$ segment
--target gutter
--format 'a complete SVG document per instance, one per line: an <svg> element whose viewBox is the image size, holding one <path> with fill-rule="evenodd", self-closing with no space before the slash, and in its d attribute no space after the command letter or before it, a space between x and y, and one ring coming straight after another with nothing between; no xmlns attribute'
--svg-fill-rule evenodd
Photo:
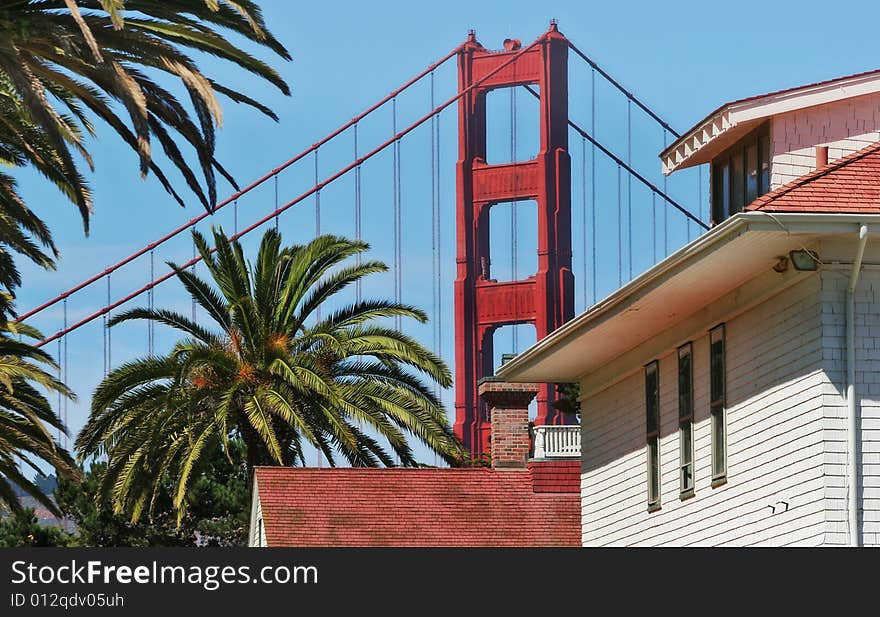
<svg viewBox="0 0 880 617"><path fill-rule="evenodd" d="M855 294L868 235L868 225L860 224L857 249L846 293L846 367L847 441L847 497L848 525L850 546L857 547L862 543L858 525L858 505L859 479L857 453L857 411L855 391L856 372L855 367Z"/></svg>
<svg viewBox="0 0 880 617"><path fill-rule="evenodd" d="M692 242L686 245L593 306L519 354L499 368L496 376L504 380L508 380L510 375L528 367L542 358L549 348L554 347L564 341L577 335L582 326L624 305L630 304L639 296L639 292L650 290L663 276L683 266L696 255L712 250L715 246L736 237L748 229L750 219L741 213L729 218Z"/></svg>
<svg viewBox="0 0 880 617"><path fill-rule="evenodd" d="M577 336L584 326L625 307L660 282L669 274L688 266L691 261L747 231L780 231L788 233L813 233L849 234L859 232L861 226L867 226L868 233L880 233L880 214L790 213L769 213L761 211L739 212L672 254L553 332L499 368L496 376L504 380L515 381L512 376L542 360L549 350Z"/></svg>

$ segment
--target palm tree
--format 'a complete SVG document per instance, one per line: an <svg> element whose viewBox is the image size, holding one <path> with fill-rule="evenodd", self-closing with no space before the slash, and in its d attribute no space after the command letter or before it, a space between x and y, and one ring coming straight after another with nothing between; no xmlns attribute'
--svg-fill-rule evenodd
<svg viewBox="0 0 880 617"><path fill-rule="evenodd" d="M86 146L86 135L95 135L94 119L106 124L137 153L142 177L152 172L169 194L183 206L183 200L153 155L154 140L205 208L211 209L216 202L216 171L235 185L235 181L214 157L216 125L222 124L222 114L217 95L248 105L277 120L272 111L254 99L204 74L189 53L208 54L232 63L289 94L288 85L273 68L227 41L228 34L243 37L289 60L287 49L267 30L258 5L248 0L1 0L0 5L0 162L13 167L32 166L79 208L86 232L92 207L91 192L74 155L91 168L93 162ZM26 207L12 178L2 173L0 177L0 247L3 263L12 260L5 252L7 248L50 268L56 255L47 226ZM187 143L195 153L202 181L177 142ZM170 77L181 85L192 111L168 87ZM14 285L5 268L0 268L0 286Z"/></svg>
<svg viewBox="0 0 880 617"><path fill-rule="evenodd" d="M153 154L154 141L206 209L216 203L216 171L235 185L235 181L215 158L215 127L223 121L218 95L249 106L277 120L272 111L254 99L203 73L191 54L207 54L232 63L289 94L289 87L275 70L227 40L230 35L244 38L289 60L289 53L267 29L258 6L249 0L0 0L0 163L12 168L31 167L53 184L80 210L86 233L93 201L79 162L93 168L85 139L96 134L95 121L108 125L138 156L142 178L152 172L169 194L183 206L183 200ZM51 431L65 428L33 383L70 397L71 392L37 365L53 365L50 356L7 335L16 331L35 334L24 326L7 322L14 313L14 291L22 282L12 254L18 254L45 268L52 268L58 255L49 228L20 197L14 176L0 172L0 500L16 507L10 480L50 505L19 472L18 460L37 469L38 458L55 466L59 474L75 472L70 457L51 439ZM177 142L188 143L198 163L192 166ZM180 85L186 103L168 87L175 82Z"/></svg>
<svg viewBox="0 0 880 617"><path fill-rule="evenodd" d="M227 451L230 436L243 440L248 466L304 464L304 444L318 448L333 466L337 453L353 466L395 465L392 452L405 467L418 465L406 438L409 433L451 463L460 459L463 450L453 435L444 410L425 378L447 388L451 383L450 372L441 359L409 337L380 323L387 318L402 316L424 322L427 315L414 307L383 300L360 301L343 306L319 319L316 312L342 290L366 276L388 270L377 260L346 266L345 261L369 249L365 243L330 235L319 236L305 245L282 246L280 233L270 229L263 237L255 265L248 262L238 241L230 243L221 230L214 232L214 248L197 232L192 236L214 284L170 263L178 279L212 321L213 330L177 312L139 308L113 317L112 325L140 318L173 327L184 336L167 355L144 357L114 369L96 389L88 422L75 441L79 458L102 454L109 457L101 491L118 512L129 512L135 521L154 500L162 477L173 477L175 506L182 517L193 467L215 447Z"/></svg>
<svg viewBox="0 0 880 617"><path fill-rule="evenodd" d="M48 354L30 344L16 340L12 335L21 335L41 339L40 333L26 326L10 323L0 334L0 505L13 512L21 514L23 510L13 485L17 485L58 516L61 514L55 505L36 485L24 475L24 466L40 473L39 460L53 465L60 476L78 478L79 472L72 458L53 437L52 430L63 433L66 429L46 397L36 386L72 399L72 392L42 367L58 369Z"/></svg>

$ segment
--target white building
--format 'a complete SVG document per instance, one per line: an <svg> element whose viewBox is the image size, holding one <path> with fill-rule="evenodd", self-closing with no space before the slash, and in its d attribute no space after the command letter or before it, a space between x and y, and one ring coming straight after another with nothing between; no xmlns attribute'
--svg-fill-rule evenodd
<svg viewBox="0 0 880 617"><path fill-rule="evenodd" d="M713 229L503 366L497 376L508 381L580 382L582 409L582 543L586 545L880 545L880 101L880 71L730 103L714 112L661 154L665 171L711 162Z"/></svg>

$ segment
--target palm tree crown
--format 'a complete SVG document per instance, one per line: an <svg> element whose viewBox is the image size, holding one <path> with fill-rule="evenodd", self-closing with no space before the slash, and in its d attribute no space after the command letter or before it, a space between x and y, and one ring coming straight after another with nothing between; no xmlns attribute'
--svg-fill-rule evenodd
<svg viewBox="0 0 880 617"><path fill-rule="evenodd" d="M0 333L0 505L13 512L21 513L22 509L13 484L29 494L55 514L60 516L57 506L24 474L28 470L42 474L39 461L53 465L59 475L76 478L79 473L72 458L53 437L52 431L65 432L66 428L41 390L73 398L72 392L42 367L57 368L50 356L34 346L16 339L11 335L22 335L39 339L40 333L24 325L9 323Z"/></svg>
<svg viewBox="0 0 880 617"><path fill-rule="evenodd" d="M288 85L273 68L226 40L230 34L245 38L289 60L288 51L269 31L255 2L247 0L5 0L0 3L0 163L10 167L31 167L53 184L79 209L87 233L92 203L91 192L78 162L93 166L85 137L96 134L95 120L109 126L137 155L142 176L152 173L179 204L185 203L154 156L156 143L206 210L217 202L215 172L236 183L215 158L215 127L223 121L217 94L250 106L277 120L272 111L258 101L204 74L190 53L205 54L225 60L289 93ZM0 287L10 294L20 281L7 251L20 254L43 267L53 267L57 252L47 225L24 203L13 177L0 172ZM11 304L0 297L0 321L11 311ZM177 81L186 98L182 101L169 87ZM190 163L181 142L193 150L197 164Z"/></svg>
<svg viewBox="0 0 880 617"><path fill-rule="evenodd" d="M184 336L167 355L142 358L117 368L98 387L93 398L91 417L75 443L80 458L103 453L109 457L103 489L118 511L130 512L135 520L154 497L159 478L168 473L176 480L175 506L182 512L192 470L208 448L223 447L232 434L244 440L248 465L304 463L305 442L321 450L332 465L340 455L352 466L395 465L394 456L405 466L418 465L406 438L409 433L450 462L460 460L462 448L453 435L445 411L425 378L447 388L451 383L451 373L442 360L413 339L380 323L386 318L400 316L426 321L426 314L414 307L382 300L355 301L318 318L316 313L336 294L366 276L388 270L377 260L346 266L346 260L369 249L367 244L331 235L320 236L305 245L284 246L277 230L265 232L255 264L248 263L238 241L230 243L222 231L214 231L214 248L197 232L192 236L214 284L172 264L178 278L213 323L212 329L172 311L137 308L113 318L112 324L134 319L152 320L179 330Z"/></svg>

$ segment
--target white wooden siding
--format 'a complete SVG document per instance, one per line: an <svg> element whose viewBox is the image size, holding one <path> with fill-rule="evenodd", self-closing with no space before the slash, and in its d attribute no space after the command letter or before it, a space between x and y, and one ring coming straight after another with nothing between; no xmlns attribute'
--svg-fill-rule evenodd
<svg viewBox="0 0 880 617"><path fill-rule="evenodd" d="M866 545L880 545L880 272L875 268L865 268L860 277L855 296L856 378L856 396L860 415L859 419L861 492L859 517L862 542ZM822 354L828 377L823 393L824 397L826 499L826 544L848 544L846 469L846 407L842 394L845 387L845 329L843 317L848 268L842 270L823 272L822 309Z"/></svg>
<svg viewBox="0 0 880 617"><path fill-rule="evenodd" d="M814 170L816 166L815 146L825 145L829 147L828 160L832 162L857 151L880 140L880 95L870 94L789 112L774 117L771 123L772 158L771 173L771 190Z"/></svg>
<svg viewBox="0 0 880 617"><path fill-rule="evenodd" d="M249 525L249 532L248 545L251 547L266 547L267 545L265 534L265 527L262 517L262 511L257 484L256 476L254 476L252 495L251 511Z"/></svg>
<svg viewBox="0 0 880 617"><path fill-rule="evenodd" d="M582 482L582 525L584 545L813 545L823 543L829 522L824 503L829 490L839 495L837 480L825 478L825 462L838 460L840 452L823 439L829 420L823 410L829 381L822 369L825 335L822 325L822 277L817 274L728 322L726 328L728 451L728 484L711 489L711 452L708 395L708 337L705 329L693 333L695 416L695 497L679 500L679 458L676 349L669 349L659 358L661 418L661 510L648 514L646 496L644 371L638 370L609 387L586 398L582 418L583 465ZM870 498L880 501L880 485Z"/></svg>

